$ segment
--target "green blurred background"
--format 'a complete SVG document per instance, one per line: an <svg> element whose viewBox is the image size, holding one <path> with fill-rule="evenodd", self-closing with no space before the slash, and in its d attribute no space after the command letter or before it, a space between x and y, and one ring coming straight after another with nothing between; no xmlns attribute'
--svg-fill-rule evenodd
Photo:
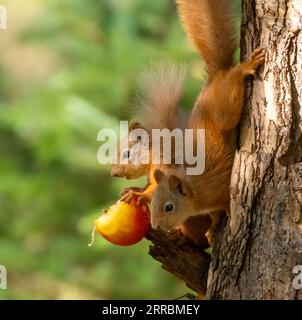
<svg viewBox="0 0 302 320"><path fill-rule="evenodd" d="M145 181L127 181L111 178L109 167L99 165L96 160L96 154L99 147L96 137L101 128L117 128L119 120L126 120L135 95L137 77L150 62L167 60L186 63L188 67L188 79L182 103L190 108L203 80L202 63L185 36L177 16L175 4L170 0L0 0L1 4L6 5L8 12L8 29L0 31L0 263L8 268L8 290L0 290L0 299L133 299L162 298L173 299L189 291L180 281L160 268L160 264L148 256L148 241L143 241L135 246L122 248L111 245L98 237L93 248L88 248L93 221L98 217L100 210L114 203L123 187L131 185L144 185ZM240 13L239 1L234 1L237 17Z"/></svg>

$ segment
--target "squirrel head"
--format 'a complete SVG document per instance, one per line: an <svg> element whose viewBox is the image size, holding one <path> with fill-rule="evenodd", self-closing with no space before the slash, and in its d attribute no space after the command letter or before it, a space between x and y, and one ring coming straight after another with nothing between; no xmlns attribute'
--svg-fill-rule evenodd
<svg viewBox="0 0 302 320"><path fill-rule="evenodd" d="M129 179L136 179L140 177L148 174L149 167L149 163L145 164L141 163L141 159L145 156L149 154L149 142L139 135L135 136L137 140L128 140L128 136L123 139L119 144L117 150L117 163L111 165L111 176ZM129 126L129 136L134 130L138 129L145 130L141 124L137 122L132 122ZM129 161L127 163L121 163L120 159Z"/></svg>
<svg viewBox="0 0 302 320"><path fill-rule="evenodd" d="M151 224L153 229L157 229L160 228L167 231L177 227L183 223L191 216L197 215L193 205L193 194L191 189L182 178L173 174L166 174L157 168L154 172L154 178L158 186L152 196L151 207Z"/></svg>

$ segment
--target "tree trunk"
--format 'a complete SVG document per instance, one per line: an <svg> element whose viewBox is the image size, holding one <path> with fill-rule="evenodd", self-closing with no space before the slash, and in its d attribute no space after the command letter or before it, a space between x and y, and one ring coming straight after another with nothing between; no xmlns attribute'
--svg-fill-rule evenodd
<svg viewBox="0 0 302 320"><path fill-rule="evenodd" d="M209 272L207 298L212 299L302 299L302 290L298 291L293 288L293 266L302 264L302 225L301 221L302 203L302 49L302 0L243 0L242 37L241 36L242 59L249 57L253 49L259 46L267 49L267 59L264 69L260 70L255 80L248 83L247 102L241 123L239 147L235 159L231 184L231 215L225 222L217 236Z"/></svg>

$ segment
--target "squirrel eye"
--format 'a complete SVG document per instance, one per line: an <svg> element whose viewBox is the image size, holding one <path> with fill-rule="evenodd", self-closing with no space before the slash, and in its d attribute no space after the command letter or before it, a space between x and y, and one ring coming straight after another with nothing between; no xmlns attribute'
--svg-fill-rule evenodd
<svg viewBox="0 0 302 320"><path fill-rule="evenodd" d="M123 152L123 157L124 159L128 159L130 156L130 152L131 151L127 150Z"/></svg>
<svg viewBox="0 0 302 320"><path fill-rule="evenodd" d="M168 213L174 210L174 204L170 202L167 202L164 206L164 210L167 214Z"/></svg>

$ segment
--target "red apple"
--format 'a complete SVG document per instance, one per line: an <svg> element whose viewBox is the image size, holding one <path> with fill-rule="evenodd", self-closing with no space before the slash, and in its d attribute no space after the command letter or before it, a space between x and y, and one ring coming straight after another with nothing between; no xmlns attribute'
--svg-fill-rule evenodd
<svg viewBox="0 0 302 320"><path fill-rule="evenodd" d="M144 238L148 231L149 227L149 209L147 205L143 203L139 205L137 204L137 200L134 196L130 203L119 201L114 205L110 207L108 211L99 217L95 222L95 228L105 239L114 244L122 246L127 246L135 244Z"/></svg>

